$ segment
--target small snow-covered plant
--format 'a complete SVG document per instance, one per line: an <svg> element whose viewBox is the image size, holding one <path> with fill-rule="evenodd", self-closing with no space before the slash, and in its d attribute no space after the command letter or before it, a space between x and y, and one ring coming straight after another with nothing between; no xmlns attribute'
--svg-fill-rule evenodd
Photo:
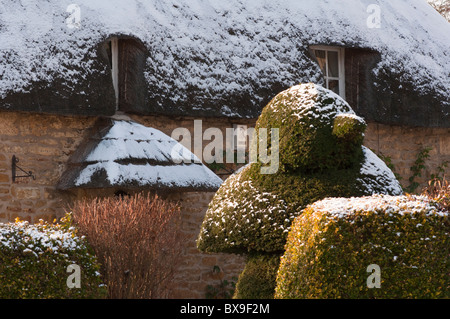
<svg viewBox="0 0 450 319"><path fill-rule="evenodd" d="M402 196L374 195L356 198L327 198L308 206L301 215L294 220L289 234L285 252L282 257L277 277L276 298L450 298L450 270L449 250L450 244L450 213L443 210L433 201L423 196ZM377 265L379 269L379 287L368 284L371 274L368 270L369 265Z"/></svg>
<svg viewBox="0 0 450 319"><path fill-rule="evenodd" d="M78 236L75 228L70 225L70 216L66 215L59 224L55 223L48 223L41 220L36 224L30 224L29 222L18 219L13 223L0 224L0 298L17 299L54 298L58 299L69 298L105 298L106 290L102 282L100 274L100 265L84 237ZM67 267L74 264L80 267L79 288L68 288L68 278L71 274Z"/></svg>
<svg viewBox="0 0 450 319"><path fill-rule="evenodd" d="M427 187L422 191L422 195L423 195L437 202L438 205L443 209L450 212L450 183L444 176L441 180L437 178L430 180Z"/></svg>

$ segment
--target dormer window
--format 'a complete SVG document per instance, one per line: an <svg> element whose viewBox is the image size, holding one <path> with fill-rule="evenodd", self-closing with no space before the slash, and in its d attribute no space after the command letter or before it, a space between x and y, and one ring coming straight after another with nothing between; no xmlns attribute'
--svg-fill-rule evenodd
<svg viewBox="0 0 450 319"><path fill-rule="evenodd" d="M108 39L105 44L106 51L109 61L109 66L111 70L112 80L115 96L115 105L116 111L138 113L145 110L145 93L147 88L144 76L144 70L146 62L147 51L142 42L135 38L119 36L115 36Z"/></svg>
<svg viewBox="0 0 450 319"><path fill-rule="evenodd" d="M110 61L111 72L112 76L112 80L115 94L116 104L116 111L118 110L119 102L119 77L118 79L119 73L119 54L118 39L116 38L111 38L111 39L108 44L108 48L109 50L108 54Z"/></svg>
<svg viewBox="0 0 450 319"><path fill-rule="evenodd" d="M316 59L323 73L325 82L325 87L333 91L338 94L345 99L345 75L344 52L343 48L327 46L312 46L310 49L311 52Z"/></svg>

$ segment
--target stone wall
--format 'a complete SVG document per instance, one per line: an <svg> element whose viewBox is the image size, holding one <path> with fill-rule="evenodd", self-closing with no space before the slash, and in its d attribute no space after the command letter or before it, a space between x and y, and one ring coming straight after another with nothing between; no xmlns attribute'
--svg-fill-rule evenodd
<svg viewBox="0 0 450 319"><path fill-rule="evenodd" d="M0 221L13 221L16 217L36 223L39 219L50 221L63 215L66 198L65 194L57 192L55 186L65 168L66 163L69 157L82 140L86 129L93 125L95 118L79 117L70 117L43 115L15 112L0 112ZM18 165L26 171L31 171L36 178L18 178L13 184L11 166L13 154L19 159ZM17 169L16 175L25 175Z"/></svg>
<svg viewBox="0 0 450 319"><path fill-rule="evenodd" d="M231 254L215 254L201 253L196 247L196 242L205 213L214 193L175 193L168 198L174 200L180 203L182 215L182 233L186 236L186 240L183 250L183 260L176 273L174 286L168 298L182 299L189 298L205 298L206 289L208 285L218 288L221 280L233 281L233 277L237 278L244 268L245 262L245 257ZM220 273L214 272L214 266L219 266Z"/></svg>
<svg viewBox="0 0 450 319"><path fill-rule="evenodd" d="M67 160L86 136L88 129L94 125L96 117L86 117L43 115L1 111L0 116L0 221L12 221L17 217L34 222L40 219L52 220L63 215L65 204L69 199L66 194L56 191L55 186L66 167ZM420 151L427 146L432 148L423 176L417 179L424 187L431 176L437 172L437 168L446 161L450 162L450 128L431 128L391 126L374 123L369 123L365 136L365 144L377 153L390 157L397 173L402 177L401 182L405 187L409 185L408 178L413 174L410 170ZM169 135L175 128L184 127L190 130L193 135L194 118L172 118L161 116L130 117L145 125L154 127ZM203 130L212 127L217 127L223 131L234 124L245 124L252 127L256 120L202 119ZM14 154L19 160L18 165L27 171L32 171L37 179L19 178L12 184L11 167L11 159ZM221 177L225 179L230 171L222 171ZM203 146L210 142L204 139Z"/></svg>
<svg viewBox="0 0 450 319"><path fill-rule="evenodd" d="M49 221L63 216L65 207L76 197L72 194L58 191L55 186L65 169L67 161L86 136L89 128L93 126L97 118L91 117L44 115L1 111L0 116L0 222L12 221L17 217L34 223L41 219ZM218 285L222 278L230 279L238 275L243 268L244 262L242 257L224 254L203 254L196 249L195 242L208 204L213 193L174 193L172 199L181 201L183 215L182 231L187 237L183 263L177 273L176 284L171 293L170 298L204 298L207 285ZM408 178L412 174L410 170L420 150L426 147L432 147L430 153L431 157L426 163L426 169L423 176L418 180L424 186L430 177L444 161L450 162L450 129L428 128L416 128L384 125L369 123L364 144L378 153L390 157L397 173L401 174L403 186L408 186ZM160 116L131 117L136 121L160 130L170 136L175 128L184 127L190 130L193 137L194 118L172 118ZM203 131L212 126L224 130L234 124L254 125L255 120L203 119ZM14 154L20 159L18 165L27 171L32 171L36 179L20 178L13 184L11 172L11 159ZM219 274L213 273L213 268L217 265L223 271ZM224 172L223 178L227 177L228 172ZM205 140L203 146L210 142ZM110 190L103 193L112 194Z"/></svg>
<svg viewBox="0 0 450 319"><path fill-rule="evenodd" d="M69 158L81 143L88 133L88 129L92 127L97 119L96 117L59 116L55 115L35 114L23 112L12 112L0 111L0 221L12 221L17 217L33 222L43 219L49 221L61 217L64 213L64 208L70 199L67 194L56 190L55 186L66 168L66 164ZM161 116L145 117L132 116L133 120L160 130L170 136L174 128L185 127L193 132L194 118L173 118ZM14 154L19 160L18 166L28 171L32 171L36 179L28 178L19 178L13 184L11 172L11 159ZM217 127L224 131L226 127L232 127L234 122L227 119L203 119L203 130L212 127ZM252 123L252 121L241 120L237 123ZM207 145L208 141L203 141L203 145ZM17 174L23 174L18 169ZM227 174L222 177L226 178Z"/></svg>
<svg viewBox="0 0 450 319"><path fill-rule="evenodd" d="M365 134L365 145L370 148L377 154L381 154L390 158L394 167L394 171L401 176L400 182L404 188L410 185L408 179L413 175L411 168L416 160L419 153L425 148L432 147L429 153L430 158L425 161L425 168L421 177L417 177L416 181L420 183L417 191L426 186L432 175L437 173L439 168L444 162L448 162L448 166L445 170L447 179L450 179L450 128L429 128L417 127L395 126L384 125L375 123L368 123L368 127Z"/></svg>

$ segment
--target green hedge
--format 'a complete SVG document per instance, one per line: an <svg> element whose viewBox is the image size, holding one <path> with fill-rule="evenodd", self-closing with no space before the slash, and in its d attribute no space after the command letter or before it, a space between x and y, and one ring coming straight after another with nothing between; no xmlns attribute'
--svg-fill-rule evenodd
<svg viewBox="0 0 450 319"><path fill-rule="evenodd" d="M18 220L14 223L0 224L0 299L36 299L93 298L106 298L106 289L102 283L100 273L100 266L84 238L77 236L76 229L70 226L70 216L66 216L62 224L51 224L41 221L37 224L30 224L25 221ZM68 272L68 266L75 264L80 267L80 280L81 288L69 288L66 281L73 282L69 276L74 274L73 270Z"/></svg>
<svg viewBox="0 0 450 319"><path fill-rule="evenodd" d="M293 222L277 276L276 298L450 298L450 262L449 258L450 236L449 213L441 211L423 197L374 195L358 198L329 198L312 204ZM370 274L366 267L373 264L378 265L380 268L381 288L369 288L366 282Z"/></svg>
<svg viewBox="0 0 450 319"><path fill-rule="evenodd" d="M354 112L347 102L333 92L318 85L308 83L292 87L278 94L263 110L254 128L258 138L260 129L279 128L280 172L296 172L311 173L321 170L330 170L348 168L362 159L361 148L363 133L366 127L364 120L356 116ZM352 135L346 134L346 143L342 144L342 136L336 136L333 130L335 117L345 115L353 120L347 122L347 128L356 134ZM347 143L351 138L355 143ZM358 129L348 128L355 125ZM269 144L269 152L271 149L271 144Z"/></svg>
<svg viewBox="0 0 450 319"><path fill-rule="evenodd" d="M215 195L206 213L196 245L201 251L237 253L254 255L248 261L253 263L246 269L246 276L239 278L238 287L244 285L243 281L260 282L258 272L250 271L256 268L257 255L272 254L277 257L283 252L289 230L292 222L307 205L327 197L347 197L369 195L376 193L396 195L402 194L402 189L391 170L372 152L362 145L366 124L363 119L357 116L345 100L334 93L318 85L309 83L295 86L278 94L263 110L255 126L255 142L267 132L267 153L272 160L276 161L271 152L279 149L278 170L273 174L262 174L262 169L266 164L260 150L256 162L251 163L225 181ZM279 145L272 145L272 129L279 129ZM241 289L240 297L249 298L260 293ZM266 281L267 287L257 286L263 296L271 286L270 281ZM273 268L273 277L277 268Z"/></svg>
<svg viewBox="0 0 450 319"><path fill-rule="evenodd" d="M203 251L210 252L247 253L251 251L257 252L282 250L289 227L295 216L292 210L288 210L285 201L268 192L262 192L253 186L252 180L247 178L246 172L251 166L247 166L242 173L230 176L214 196L204 219L197 243L198 248Z"/></svg>
<svg viewBox="0 0 450 319"><path fill-rule="evenodd" d="M247 258L245 267L238 280L233 298L238 299L273 299L276 283L276 275L280 260L280 254L250 254Z"/></svg>
<svg viewBox="0 0 450 319"><path fill-rule="evenodd" d="M368 195L358 188L355 181L358 176L358 170L340 170L306 176L301 174L280 174L259 176L257 163L246 166L239 174L230 176L222 185L213 198L205 217L197 243L199 249L208 252L246 253L251 252L274 252L283 251L290 225L296 216L309 204L329 196L346 197Z"/></svg>

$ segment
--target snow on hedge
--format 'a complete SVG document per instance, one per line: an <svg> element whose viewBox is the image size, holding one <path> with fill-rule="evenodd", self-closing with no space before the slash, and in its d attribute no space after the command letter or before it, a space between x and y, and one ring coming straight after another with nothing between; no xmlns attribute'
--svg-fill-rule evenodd
<svg viewBox="0 0 450 319"><path fill-rule="evenodd" d="M31 224L26 221L22 221L17 219L15 223L0 223L0 250L5 248L14 250L18 249L22 249L24 253L30 253L37 256L51 250L53 253L75 251L81 249L86 249L86 244L85 237L75 235L74 228L66 229L59 226L45 223L41 220L36 224Z"/></svg>
<svg viewBox="0 0 450 319"><path fill-rule="evenodd" d="M403 191L401 186L391 169L389 169L385 162L381 160L378 156L365 146L362 146L363 151L364 155L364 161L360 170L360 173L362 177L358 179L366 189L367 193L376 193L376 189L382 188L390 194L401 195Z"/></svg>
<svg viewBox="0 0 450 319"><path fill-rule="evenodd" d="M232 251L237 246L239 251L243 247L255 247L255 242L263 242L270 247L279 245L289 230L289 226L296 215L290 210L287 202L275 194L259 190L251 180L245 180L241 170L229 177L226 181L226 186L219 189L209 206L197 242L201 250L217 252L221 249ZM243 170L249 169L250 165L246 165ZM274 240L273 244L268 244L269 240ZM211 242L217 243L209 247Z"/></svg>
<svg viewBox="0 0 450 319"><path fill-rule="evenodd" d="M350 198L325 198L310 205L293 222L280 264L277 279L276 298L297 298L398 299L449 299L448 281L449 277L449 263L448 248L450 243L449 212L441 210L436 202L423 196L406 196L375 195ZM371 289L367 273L374 264L381 269L381 289Z"/></svg>
<svg viewBox="0 0 450 319"><path fill-rule="evenodd" d="M368 211L390 215L394 213L402 215L406 214L423 213L427 215L450 216L449 212L439 210L435 204L424 196L410 195L403 195L399 196L376 194L375 195L369 196L346 198L326 198L311 204L309 208L316 212L320 212L325 213L332 218L344 218L348 215L363 211Z"/></svg>
<svg viewBox="0 0 450 319"><path fill-rule="evenodd" d="M302 84L293 86L277 95L278 99L283 100L283 106L293 110L292 116L294 116L301 122L308 120L315 119L325 123L329 122L337 116L347 114L348 117L358 118L359 121L365 121L357 115L344 99L334 92L319 85L311 83L304 83ZM277 113L279 106L275 103L268 105L272 112ZM332 103L324 103L332 99Z"/></svg>

